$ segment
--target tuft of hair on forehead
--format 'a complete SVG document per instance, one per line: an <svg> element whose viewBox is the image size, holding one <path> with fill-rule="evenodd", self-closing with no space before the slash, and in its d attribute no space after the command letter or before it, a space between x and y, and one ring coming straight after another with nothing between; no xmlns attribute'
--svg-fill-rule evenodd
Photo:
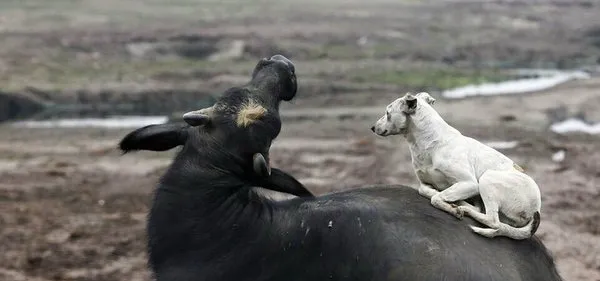
<svg viewBox="0 0 600 281"><path fill-rule="evenodd" d="M267 111L263 106L259 104L251 98L248 102L242 105L238 113L236 123L238 127L245 127L259 120L264 117Z"/></svg>

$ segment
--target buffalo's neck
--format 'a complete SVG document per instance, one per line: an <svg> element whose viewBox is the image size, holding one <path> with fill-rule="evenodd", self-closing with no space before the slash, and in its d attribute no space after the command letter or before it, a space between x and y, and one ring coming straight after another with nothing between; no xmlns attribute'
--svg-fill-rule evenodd
<svg viewBox="0 0 600 281"><path fill-rule="evenodd" d="M235 176L221 169L194 162L199 160L193 155L184 155L180 154L161 180L161 184L156 191L148 226L150 259L153 266L158 266L166 261L194 253L199 262L204 259L208 260L214 258L214 254L224 251L235 245L237 240L245 235L251 235L252 229L265 222L262 216L266 214L264 202L257 199L255 194L250 191L251 187Z"/></svg>
<svg viewBox="0 0 600 281"><path fill-rule="evenodd" d="M255 95L254 94L254 98L260 101L261 104L268 107L272 109L278 109L281 102L281 95L283 90L281 87L280 82L278 77L265 76L252 82L247 85L247 88L253 93L260 93Z"/></svg>

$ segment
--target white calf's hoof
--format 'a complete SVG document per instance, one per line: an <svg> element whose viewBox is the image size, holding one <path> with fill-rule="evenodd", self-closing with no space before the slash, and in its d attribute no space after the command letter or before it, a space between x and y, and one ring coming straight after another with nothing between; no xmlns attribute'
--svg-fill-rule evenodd
<svg viewBox="0 0 600 281"><path fill-rule="evenodd" d="M464 209L463 209L459 207L455 207L454 210L454 215L457 219L462 220L464 216Z"/></svg>
<svg viewBox="0 0 600 281"><path fill-rule="evenodd" d="M468 212L467 209L469 208L465 206L457 206L456 209L457 209L457 213L461 213L464 217L464 214Z"/></svg>

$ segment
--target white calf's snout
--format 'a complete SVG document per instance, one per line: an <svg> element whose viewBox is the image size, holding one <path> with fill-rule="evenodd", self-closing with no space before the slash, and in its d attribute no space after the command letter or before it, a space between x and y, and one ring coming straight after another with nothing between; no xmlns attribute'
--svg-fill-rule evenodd
<svg viewBox="0 0 600 281"><path fill-rule="evenodd" d="M384 117L381 117L371 128L372 131L376 134L382 136L386 136L389 132L388 128L387 127L387 123L385 119L385 115Z"/></svg>

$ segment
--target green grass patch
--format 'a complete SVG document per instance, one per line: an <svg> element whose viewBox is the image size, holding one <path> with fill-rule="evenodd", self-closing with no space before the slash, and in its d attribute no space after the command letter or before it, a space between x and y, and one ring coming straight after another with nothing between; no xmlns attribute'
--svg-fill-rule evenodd
<svg viewBox="0 0 600 281"><path fill-rule="evenodd" d="M362 58L366 57L366 53L354 44L349 43L347 44L343 44L325 44L315 48L309 49L308 59L317 59L321 58L336 59L344 60L345 59L355 59Z"/></svg>
<svg viewBox="0 0 600 281"><path fill-rule="evenodd" d="M493 82L499 82L509 79L509 76L495 70L483 70L479 71L447 68L448 69L421 69L399 70L376 71L370 72L363 72L352 74L350 80L358 82L381 83L398 85L415 90L440 90L464 86L471 84L475 84Z"/></svg>
<svg viewBox="0 0 600 281"><path fill-rule="evenodd" d="M351 40L346 43L324 44L324 45L314 48L309 52L309 58L313 59L324 58L345 60L346 59L378 58L385 58L392 55L396 55L399 51L398 47L394 44L384 43L376 44L372 46L366 46L362 47Z"/></svg>
<svg viewBox="0 0 600 281"><path fill-rule="evenodd" d="M57 90L72 88L84 88L92 84L97 85L104 83L116 84L121 83L144 83L155 80L155 77L165 73L186 75L195 71L201 71L207 73L234 73L243 71L249 75L256 61L239 61L217 62L176 58L160 60L119 60L115 58L107 59L100 59L87 62L64 58L55 60L46 60L42 62L25 64L13 66L10 72L0 75L0 88L7 90L20 90L28 86L34 86Z"/></svg>

